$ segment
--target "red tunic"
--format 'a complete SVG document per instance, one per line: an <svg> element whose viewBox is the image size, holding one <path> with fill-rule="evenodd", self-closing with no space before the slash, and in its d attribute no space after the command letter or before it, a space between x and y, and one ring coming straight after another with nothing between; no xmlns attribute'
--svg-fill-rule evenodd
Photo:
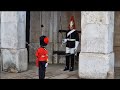
<svg viewBox="0 0 120 90"><path fill-rule="evenodd" d="M37 58L36 61L36 65L38 68L38 62L41 61L46 61L47 63L48 59L48 52L45 48L41 47L37 49L36 54L35 54Z"/></svg>

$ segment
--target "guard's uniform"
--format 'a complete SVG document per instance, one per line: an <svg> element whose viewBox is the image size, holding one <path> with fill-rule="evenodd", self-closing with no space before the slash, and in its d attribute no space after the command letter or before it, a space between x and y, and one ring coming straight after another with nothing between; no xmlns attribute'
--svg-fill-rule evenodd
<svg viewBox="0 0 120 90"><path fill-rule="evenodd" d="M79 35L75 28L75 24L73 16L71 18L70 26L68 27L73 27L69 29L71 30L68 30L67 34L66 32L66 39L64 39L64 43L66 43L66 66L64 70L65 71L70 69L70 71L73 71L74 69L74 58L75 60L74 56L77 50L77 48L79 44ZM69 68L69 63L71 63L71 65ZM71 26L71 22L73 22L72 24Z"/></svg>
<svg viewBox="0 0 120 90"><path fill-rule="evenodd" d="M41 47L37 49L36 54L35 54L37 58L36 61L36 66L39 67L39 79L44 79L45 77L45 73L48 62L48 52L45 48L44 46L46 46L48 42L48 38L42 36L40 39L40 43Z"/></svg>

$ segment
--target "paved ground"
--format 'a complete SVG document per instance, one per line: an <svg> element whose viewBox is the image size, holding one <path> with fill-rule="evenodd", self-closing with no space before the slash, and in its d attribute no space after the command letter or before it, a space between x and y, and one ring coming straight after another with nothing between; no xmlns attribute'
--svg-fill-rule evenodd
<svg viewBox="0 0 120 90"><path fill-rule="evenodd" d="M71 72L67 71L63 71L64 65L49 65L46 71L46 77L44 78L49 79L79 79L78 74L78 69L77 71L78 68L76 64L75 70ZM24 72L20 73L15 73L1 72L1 79L38 79L37 70L36 66L34 65L36 64L30 64L28 70ZM120 79L120 68L115 68L115 79Z"/></svg>
<svg viewBox="0 0 120 90"><path fill-rule="evenodd" d="M46 71L46 77L44 78L49 79L78 79L78 73L77 66L76 66L74 71L71 72L67 71L63 71L64 67L64 65L49 65ZM20 73L14 73L2 72L1 75L1 79L38 79L37 71L38 71L35 65L36 64L30 64L29 67L28 71Z"/></svg>

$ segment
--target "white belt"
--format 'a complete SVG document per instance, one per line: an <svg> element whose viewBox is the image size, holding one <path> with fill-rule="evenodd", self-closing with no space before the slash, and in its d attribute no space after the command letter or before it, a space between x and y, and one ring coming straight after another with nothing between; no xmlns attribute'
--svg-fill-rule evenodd
<svg viewBox="0 0 120 90"><path fill-rule="evenodd" d="M41 57L45 57L43 54Z"/></svg>
<svg viewBox="0 0 120 90"><path fill-rule="evenodd" d="M66 39L69 41L76 41L76 39Z"/></svg>
<svg viewBox="0 0 120 90"><path fill-rule="evenodd" d="M40 56L43 57L45 57L45 55ZM47 54L46 56L48 56Z"/></svg>

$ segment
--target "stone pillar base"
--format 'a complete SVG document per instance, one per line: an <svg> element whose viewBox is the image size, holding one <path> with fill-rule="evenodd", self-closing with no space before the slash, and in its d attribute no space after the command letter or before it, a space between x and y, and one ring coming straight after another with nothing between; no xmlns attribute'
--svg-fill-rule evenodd
<svg viewBox="0 0 120 90"><path fill-rule="evenodd" d="M79 56L79 77L85 79L113 79L114 77L114 53L106 54L101 54L95 53L97 54L93 53L80 53Z"/></svg>
<svg viewBox="0 0 120 90"><path fill-rule="evenodd" d="M13 72L19 72L26 71L28 67L27 51L27 49L26 48L24 49L1 49L2 57L3 65L3 69L4 71Z"/></svg>

